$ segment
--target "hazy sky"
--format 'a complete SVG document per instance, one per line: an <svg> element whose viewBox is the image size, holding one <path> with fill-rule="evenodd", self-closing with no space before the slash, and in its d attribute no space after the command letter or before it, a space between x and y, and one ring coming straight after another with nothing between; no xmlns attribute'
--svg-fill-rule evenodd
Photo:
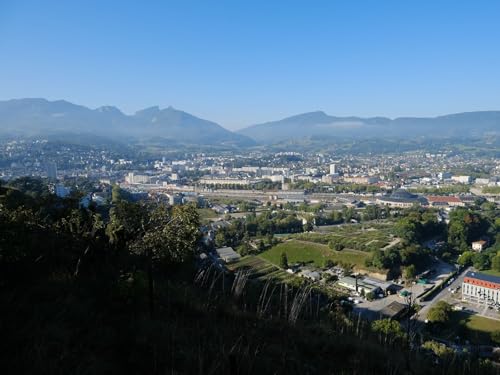
<svg viewBox="0 0 500 375"><path fill-rule="evenodd" d="M308 111L323 110L332 115L382 115L392 117L404 115L423 116L486 109L500 109L500 1L421 0L409 1L290 1L131 1L42 1L0 0L0 99L35 97L67 100L88 106L115 105L128 114L150 105L173 106L232 129Z"/></svg>

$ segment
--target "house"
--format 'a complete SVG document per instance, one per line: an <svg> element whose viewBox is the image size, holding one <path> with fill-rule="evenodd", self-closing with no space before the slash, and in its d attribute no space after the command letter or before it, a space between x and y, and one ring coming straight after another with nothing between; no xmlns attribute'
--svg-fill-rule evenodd
<svg viewBox="0 0 500 375"><path fill-rule="evenodd" d="M398 319L408 310L407 305L396 301L393 301L388 305L381 310L380 312L381 316L391 319L395 319L396 320Z"/></svg>
<svg viewBox="0 0 500 375"><path fill-rule="evenodd" d="M232 263L237 261L240 260L241 256L237 253L230 247L225 247L217 249L216 248L216 252L220 259L221 259L226 263Z"/></svg>
<svg viewBox="0 0 500 375"><path fill-rule="evenodd" d="M219 204L215 205L214 205L211 207L216 213L221 214L226 214L230 213L230 208L229 210L228 206L218 205Z"/></svg>
<svg viewBox="0 0 500 375"><path fill-rule="evenodd" d="M487 245L487 241L485 240L478 240L480 241L476 241L472 242L472 250L479 252L483 251L485 249Z"/></svg>
<svg viewBox="0 0 500 375"><path fill-rule="evenodd" d="M455 207L459 206L461 207L465 206L465 204L459 197L453 196L427 196L427 200L430 206L436 207L437 206L444 206Z"/></svg>
<svg viewBox="0 0 500 375"><path fill-rule="evenodd" d="M371 286L380 288L384 295L393 294L395 294L401 287L391 282L382 281L369 277L364 277L363 282L365 284L371 285Z"/></svg>
<svg viewBox="0 0 500 375"><path fill-rule="evenodd" d="M377 295L383 292L380 286L370 282L370 280L366 280L363 278L356 278L351 276L347 276L340 279L337 284L347 289L358 292L358 293L363 294L373 293L373 294Z"/></svg>
<svg viewBox="0 0 500 375"><path fill-rule="evenodd" d="M299 275L302 277L309 279L313 281L318 281L322 278L321 277L318 271L304 270L299 273Z"/></svg>
<svg viewBox="0 0 500 375"><path fill-rule="evenodd" d="M459 175L457 176L452 176L451 179L456 182L464 184L470 184L472 181L472 177L470 176Z"/></svg>

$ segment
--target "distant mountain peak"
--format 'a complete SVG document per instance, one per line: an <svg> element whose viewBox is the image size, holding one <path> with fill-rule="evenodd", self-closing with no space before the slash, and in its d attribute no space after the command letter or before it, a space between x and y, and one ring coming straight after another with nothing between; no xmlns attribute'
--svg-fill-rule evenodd
<svg viewBox="0 0 500 375"><path fill-rule="evenodd" d="M119 136L140 138L167 139L186 144L230 144L242 146L251 145L256 142L245 136L234 133L213 122L199 118L170 106L162 110L157 106L143 109L130 116L124 114L117 108L113 106L101 106L94 110L62 100L50 101L42 98L0 101L0 132L6 134L18 134L41 135L52 133L63 132L67 134L91 134L96 136L115 137Z"/></svg>
<svg viewBox="0 0 500 375"><path fill-rule="evenodd" d="M118 114L123 115L123 114L117 107L113 106L103 106L96 108L95 111L103 113L107 113Z"/></svg>
<svg viewBox="0 0 500 375"><path fill-rule="evenodd" d="M326 121L330 121L331 119L332 118L323 111L317 110L319 111L313 111L300 114L292 116L282 120L280 121L300 121L311 122Z"/></svg>
<svg viewBox="0 0 500 375"><path fill-rule="evenodd" d="M406 117L392 119L381 117L362 118L353 116L345 117L339 117L331 116L322 111L314 111L296 115L279 120L249 126L238 131L240 133L262 143L270 143L314 137L319 139L327 137L357 138L380 137L387 137L406 138L419 136L439 138L459 136L476 136L488 133L500 134L500 111L468 112L441 116L430 118Z"/></svg>
<svg viewBox="0 0 500 375"><path fill-rule="evenodd" d="M152 106L135 112L134 116L151 116L156 114L160 112L160 110L159 106Z"/></svg>

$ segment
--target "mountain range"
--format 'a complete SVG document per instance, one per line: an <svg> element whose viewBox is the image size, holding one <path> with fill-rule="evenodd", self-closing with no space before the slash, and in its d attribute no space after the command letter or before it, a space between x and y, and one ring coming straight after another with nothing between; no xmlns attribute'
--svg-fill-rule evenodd
<svg viewBox="0 0 500 375"><path fill-rule="evenodd" d="M363 118L359 117L339 117L331 116L321 111L316 111L293 116L277 121L254 125L241 129L239 133L262 143L274 143L278 141L297 139L308 137L316 138L321 137L365 138L409 138L420 137L439 138L462 137L479 137L487 135L500 135L500 111L468 112L428 118L404 117L393 119L382 117Z"/></svg>
<svg viewBox="0 0 500 375"><path fill-rule="evenodd" d="M62 100L56 101L49 101L45 99L15 99L6 101L0 101L0 133L15 135L37 135L70 134L84 136L90 135L118 139L128 138L143 139L163 139L173 141L180 144L192 144L250 146L256 142L245 136L232 132L213 122L196 117L188 113L170 107L162 109L156 106L139 111L132 115L126 115L116 107L108 106L91 109Z"/></svg>
<svg viewBox="0 0 500 375"><path fill-rule="evenodd" d="M465 137L498 137L500 133L500 111L486 111L461 113L435 117L403 117L392 119L385 117L341 117L331 116L321 111L305 113L279 120L250 126L233 133L218 124L170 107L162 109L156 106L141 110L132 115L126 115L116 107L106 106L92 109L62 100L50 101L43 99L14 99L0 102L0 135L27 135L31 136L63 133L81 137L90 135L118 139L124 138L141 139L163 139L173 143L199 145L222 145L240 147L252 146L256 144L272 144L290 140L311 139L352 138L395 138L412 139L416 137L436 138Z"/></svg>

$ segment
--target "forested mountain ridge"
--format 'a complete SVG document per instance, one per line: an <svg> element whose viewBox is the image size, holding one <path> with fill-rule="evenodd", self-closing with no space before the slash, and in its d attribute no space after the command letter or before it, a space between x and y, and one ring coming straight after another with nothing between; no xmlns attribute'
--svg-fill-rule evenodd
<svg viewBox="0 0 500 375"><path fill-rule="evenodd" d="M19 135L42 136L49 134L56 134L91 135L119 139L130 138L135 139L164 138L180 144L199 144L218 145L223 144L241 146L253 145L254 141L244 136L232 132L213 122L199 118L185 112L170 107L163 109L152 107L138 112L133 115L126 115L115 107L109 106L100 107L94 110L62 100L56 101L37 99L17 99L5 101L0 101L0 133L4 134Z"/></svg>
<svg viewBox="0 0 500 375"><path fill-rule="evenodd" d="M386 138L391 137L405 139L412 139L412 137L442 138L453 137L479 137L487 135L500 135L500 111L490 111L472 112L453 114L435 117L403 117L392 119L384 117L377 117L365 118L353 116L347 117L341 117L331 116L321 111L301 114L276 121L253 125L237 131L259 142L268 143L276 143L281 141L309 137L370 138Z"/></svg>

